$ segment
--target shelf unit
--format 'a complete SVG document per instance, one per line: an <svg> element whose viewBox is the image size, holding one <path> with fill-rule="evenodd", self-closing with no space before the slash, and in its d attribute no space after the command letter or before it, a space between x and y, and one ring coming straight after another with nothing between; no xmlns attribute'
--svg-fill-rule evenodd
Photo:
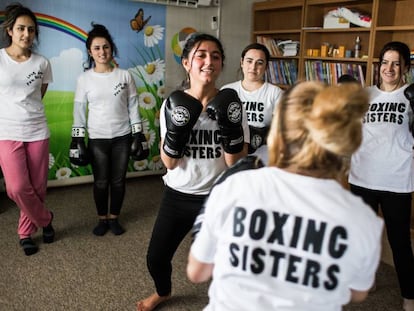
<svg viewBox="0 0 414 311"><path fill-rule="evenodd" d="M414 50L414 18L412 18L412 9L414 5L414 0L273 0L253 3L252 22L252 41L256 42L258 37L265 37L278 40L285 40L289 39L299 41L300 47L298 55L293 57L272 56L272 60L285 61L297 60L297 76L299 80L305 80L307 76L306 71L310 63L336 63L359 66L364 76L363 85L372 85L375 80L374 74L378 61L379 52L384 44L390 41L401 41L406 43L410 48ZM371 28L360 27L324 29L323 24L324 16L331 11L339 7L345 7L371 16ZM311 50L319 50L324 43L328 43L334 47L344 46L346 50L353 51L357 35L361 40L361 49L359 58L350 57L326 56L307 54Z"/></svg>
<svg viewBox="0 0 414 311"><path fill-rule="evenodd" d="M278 0L274 1L270 1L258 2L253 4L253 23L252 42L258 42L257 37L265 37L278 40L291 40L298 41L301 47L302 41L302 29L304 14L303 6L304 2L303 0ZM295 75L299 78L300 68L299 70L300 57L299 56L282 57L284 56L277 57L273 56L272 62L282 63L285 61L290 63L292 62L296 62L296 67L298 71ZM286 85L282 83L275 83L284 88ZM270 76L268 73L268 81Z"/></svg>

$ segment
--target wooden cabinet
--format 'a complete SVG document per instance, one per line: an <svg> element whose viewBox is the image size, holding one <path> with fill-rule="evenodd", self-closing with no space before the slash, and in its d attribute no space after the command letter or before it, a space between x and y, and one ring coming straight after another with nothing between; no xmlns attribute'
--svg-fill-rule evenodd
<svg viewBox="0 0 414 311"><path fill-rule="evenodd" d="M273 61L283 63L289 61L295 61L297 65L297 80L311 79L323 80L329 83L336 83L337 75L348 70L358 70L358 77L363 76L363 84L372 85L376 80L375 74L380 50L385 43L396 40L405 42L414 50L414 20L412 10L414 6L414 0L284 0L274 0L253 3L252 22L252 41L260 41L264 38L271 40L294 40L299 42L300 48L297 56L279 56L273 55ZM323 28L324 15L340 7L344 7L351 10L369 15L371 19L371 27L357 27L352 25L348 28ZM359 36L361 47L359 58L353 57L355 42ZM321 46L327 46L331 48L330 56L321 55ZM314 76L310 75L317 68L321 71ZM338 53L339 48L346 52L342 55Z"/></svg>
<svg viewBox="0 0 414 311"><path fill-rule="evenodd" d="M304 0L279 0L273 1L258 2L253 4L253 24L252 41L263 43L267 46L273 57L268 70L267 76L269 81L282 87L295 82L295 80L300 79L299 73L300 59L299 54L296 56L276 56L271 45L277 41L290 40L297 41L300 47L302 36L302 32L304 12L303 8ZM283 64L288 64L292 66L290 70L285 68ZM292 78L292 70L295 74L291 81L289 78ZM288 80L283 78L289 76Z"/></svg>

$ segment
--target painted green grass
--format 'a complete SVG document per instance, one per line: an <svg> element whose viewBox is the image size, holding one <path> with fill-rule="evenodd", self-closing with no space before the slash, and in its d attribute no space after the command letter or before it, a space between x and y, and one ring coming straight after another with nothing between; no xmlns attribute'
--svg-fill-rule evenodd
<svg viewBox="0 0 414 311"><path fill-rule="evenodd" d="M70 173L70 177L89 175L93 174L90 166L82 167L75 167L71 165L68 157L71 138L71 129L73 121L73 104L74 92L53 91L47 91L43 100L45 107L45 113L48 121L48 125L51 132L49 150L54 160L50 161L48 179L50 180L57 179Z"/></svg>
<svg viewBox="0 0 414 311"><path fill-rule="evenodd" d="M47 91L43 100L45 107L45 112L47 119L49 128L51 132L49 150L52 160L50 161L48 179L51 180L67 177L68 173L72 177L83 176L92 174L92 170L90 165L83 167L78 167L71 165L68 155L71 138L71 129L73 122L73 105L74 93L61 91ZM159 157L159 138L157 134L157 141L152 147L150 151L149 161L156 161ZM137 171L134 167L134 163L131 159L128 166L128 172ZM154 113L144 112L145 117L153 122L154 118Z"/></svg>

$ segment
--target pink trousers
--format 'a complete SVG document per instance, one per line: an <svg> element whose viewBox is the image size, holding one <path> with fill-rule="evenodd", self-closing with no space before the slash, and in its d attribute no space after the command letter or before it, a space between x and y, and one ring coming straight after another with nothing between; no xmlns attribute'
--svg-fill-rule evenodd
<svg viewBox="0 0 414 311"><path fill-rule="evenodd" d="M52 217L50 211L44 206L47 188L47 180L49 157L49 139L45 140L30 142L24 142L5 140L0 140L0 165L4 176L7 193L10 199L14 201L20 210L20 215L17 233L20 238L29 237L36 232L38 227L46 227L50 222Z"/></svg>

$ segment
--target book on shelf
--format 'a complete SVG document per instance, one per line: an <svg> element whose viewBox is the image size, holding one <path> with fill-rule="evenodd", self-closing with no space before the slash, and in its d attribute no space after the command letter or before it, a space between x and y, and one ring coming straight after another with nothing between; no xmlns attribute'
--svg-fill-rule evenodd
<svg viewBox="0 0 414 311"><path fill-rule="evenodd" d="M256 42L259 43L260 43L266 46L271 56L275 56L278 57L283 55L282 52L277 45L274 39L270 37L262 36L257 36L256 38Z"/></svg>
<svg viewBox="0 0 414 311"><path fill-rule="evenodd" d="M266 73L266 80L272 84L283 85L291 85L295 83L297 79L298 70L297 65L297 60L293 59L281 59L277 60L270 60Z"/></svg>
<svg viewBox="0 0 414 311"><path fill-rule="evenodd" d="M360 64L350 63L327 62L323 61L315 60L309 60L305 62L305 74L306 80L315 80L323 82L331 85L336 84L339 77L345 74L350 75L360 82L363 87L365 86L365 77L366 67Z"/></svg>

